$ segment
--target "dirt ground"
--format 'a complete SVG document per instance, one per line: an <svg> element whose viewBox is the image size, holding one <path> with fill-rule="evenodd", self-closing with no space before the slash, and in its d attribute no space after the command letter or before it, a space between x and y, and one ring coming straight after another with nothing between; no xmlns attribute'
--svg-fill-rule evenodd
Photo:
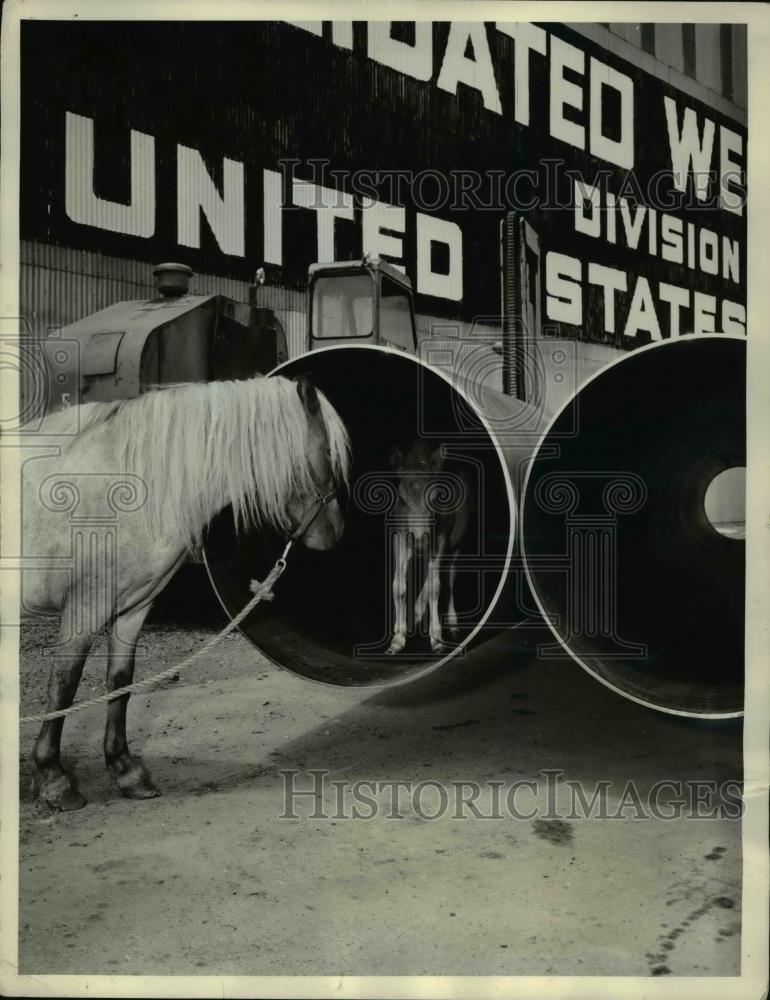
<svg viewBox="0 0 770 1000"><path fill-rule="evenodd" d="M641 708L603 687L570 661L541 661L511 633L423 680L385 692L331 688L308 682L270 665L240 634L224 642L215 655L170 684L133 699L129 714L131 747L145 759L164 796L140 803L121 799L110 783L101 759L103 709L78 714L65 726L65 759L74 766L89 805L76 813L52 814L30 798L32 727L22 729L20 864L20 969L23 973L282 974L736 975L740 968L741 856L740 821L726 819L556 818L464 818L447 809L437 820L426 818L441 800L402 800L402 818L336 819L333 788L320 799L326 816L312 819L313 797L294 800L297 819L284 819L284 768L298 771L296 788L311 788L310 768L327 768L332 780L499 781L534 780L543 768L558 768L590 791L598 780L612 781L609 801L617 805L629 779L643 798L658 779L741 779L741 725L692 722ZM208 638L221 621L214 615L204 628L158 618L145 630L137 677L172 664ZM51 625L45 623L22 632L23 712L42 708ZM103 690L103 647L98 647L86 667L79 698Z"/></svg>

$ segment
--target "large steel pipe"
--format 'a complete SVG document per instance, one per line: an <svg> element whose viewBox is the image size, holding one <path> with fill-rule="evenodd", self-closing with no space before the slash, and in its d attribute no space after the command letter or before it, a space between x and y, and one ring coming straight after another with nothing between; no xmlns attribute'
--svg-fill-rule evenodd
<svg viewBox="0 0 770 1000"><path fill-rule="evenodd" d="M405 650L397 655L386 655L393 619L393 533L397 528L397 481L389 458L395 444L404 454L417 437L445 450L450 488L459 472L467 485L471 517L460 551L455 593L460 632L454 654L464 654L467 644L482 630L507 578L515 527L512 489L503 455L477 409L446 375L404 353L376 347L342 346L314 351L286 363L273 373L292 378L308 372L343 418L351 435L353 460L345 533L335 549L316 553L295 545L271 603L261 603L240 629L271 661L309 679L340 685L384 685L404 682L432 670L449 657L434 652L415 621ZM249 580L264 577L283 546L282 539L258 532L237 538L228 509L212 525L205 543L205 557L211 580L226 611L233 617L250 599ZM418 559L408 601L413 603L425 568ZM446 575L441 613L446 613ZM439 507L442 501L440 488L434 499Z"/></svg>
<svg viewBox="0 0 770 1000"><path fill-rule="evenodd" d="M521 541L527 573L535 598L555 637L549 655L570 655L602 682L632 699L672 713L715 717L737 715L743 709L745 543L740 535L722 533L708 518L705 499L710 484L721 471L746 465L745 338L698 336L669 341L638 351L600 371L556 414L535 453L528 472L522 506Z"/></svg>

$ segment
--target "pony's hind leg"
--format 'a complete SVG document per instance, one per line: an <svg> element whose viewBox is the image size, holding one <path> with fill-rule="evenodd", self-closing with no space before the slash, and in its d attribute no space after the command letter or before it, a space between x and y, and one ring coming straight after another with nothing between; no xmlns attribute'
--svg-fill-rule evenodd
<svg viewBox="0 0 770 1000"><path fill-rule="evenodd" d="M64 812L80 808L86 804L86 800L80 793L73 777L63 770L60 758L61 736L65 718L58 718L43 723L36 741L33 754L37 773L36 787L38 796L53 808ZM69 707L73 702L88 653L93 641L93 635L87 634L63 637L69 630L69 616L65 614L62 618L59 638L49 676L47 712L56 711Z"/></svg>
<svg viewBox="0 0 770 1000"><path fill-rule="evenodd" d="M160 795L141 759L130 754L126 734L126 716L130 694L109 701L104 740L104 751L106 764L121 794L127 798L144 799ZM137 640L150 608L149 604L116 618L108 634L108 663L107 684L110 691L131 683L133 678Z"/></svg>

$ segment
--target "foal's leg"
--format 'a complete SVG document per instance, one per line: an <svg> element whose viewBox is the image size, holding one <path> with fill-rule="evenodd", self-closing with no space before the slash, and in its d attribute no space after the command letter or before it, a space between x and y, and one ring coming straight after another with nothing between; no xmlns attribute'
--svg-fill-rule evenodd
<svg viewBox="0 0 770 1000"><path fill-rule="evenodd" d="M394 624L392 640L387 650L387 655L394 655L402 650L406 643L407 619L407 572L409 561L409 542L405 532L398 531L393 535L394 567L392 586L392 593L394 608Z"/></svg>
<svg viewBox="0 0 770 1000"><path fill-rule="evenodd" d="M427 604L427 599L429 583L429 574L426 569L426 574L422 582L418 596L415 602L414 615L415 630L420 631Z"/></svg>
<svg viewBox="0 0 770 1000"><path fill-rule="evenodd" d="M75 781L62 767L60 759L61 736L65 718L59 718L43 723L36 741L33 754L38 776L37 790L39 797L55 809L68 811L80 808L86 804L86 800L79 792ZM69 707L73 702L89 650L93 642L93 636L89 634L70 635L69 616L63 613L59 639L56 647L49 677L47 712L54 711Z"/></svg>
<svg viewBox="0 0 770 1000"><path fill-rule="evenodd" d="M104 753L107 766L121 794L127 798L143 799L158 796L160 792L153 783L147 770L140 759L130 754L126 736L126 718L129 694L127 694L108 702L107 717L104 740ZM108 633L108 660L107 686L110 691L131 683L133 679L137 640L151 605L125 614L117 619Z"/></svg>
<svg viewBox="0 0 770 1000"><path fill-rule="evenodd" d="M456 551L450 555L448 574L448 607L446 619L447 629L448 635L453 639L457 639L459 634L457 623L457 618L454 593L455 581L457 570L457 564L458 552Z"/></svg>
<svg viewBox="0 0 770 1000"><path fill-rule="evenodd" d="M450 647L443 641L441 623L439 614L440 581L441 563L444 547L444 542L440 538L437 542L435 552L431 553L428 569L428 577L427 581L429 614L429 632L431 649L435 652L440 653L448 652Z"/></svg>
<svg viewBox="0 0 770 1000"><path fill-rule="evenodd" d="M423 631L422 625L428 603L428 597L430 586L430 567L432 559L432 540L428 538L427 543L424 547L424 555L419 592L415 601L414 612L414 622L415 630L422 635Z"/></svg>

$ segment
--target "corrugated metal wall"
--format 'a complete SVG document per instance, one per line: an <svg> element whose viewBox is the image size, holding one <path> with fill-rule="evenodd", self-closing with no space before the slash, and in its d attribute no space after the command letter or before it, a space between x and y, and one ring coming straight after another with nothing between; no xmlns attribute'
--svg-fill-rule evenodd
<svg viewBox="0 0 770 1000"><path fill-rule="evenodd" d="M35 337L42 338L50 332L119 301L151 298L155 294L152 266L144 263L23 240L21 247L21 311ZM462 321L427 315L415 317L422 356L433 364L466 373L470 368L483 374L484 385L497 390L502 390L501 359L492 350L492 344L500 338L500 327L489 322L470 325ZM548 411L554 412L583 381L624 352L605 345L559 341L541 352ZM285 329L290 358L306 351L306 305L304 293L275 286L263 286L260 292L260 302L275 312ZM200 294L222 294L242 303L248 301L248 282L196 273L192 280L191 291Z"/></svg>
<svg viewBox="0 0 770 1000"><path fill-rule="evenodd" d="M51 331L120 301L151 298L154 294L152 264L22 240L20 252L20 310L36 338L43 338ZM303 293L266 285L262 291L262 303L275 311L285 328L291 355L300 354L304 347L305 315L305 298ZM197 294L222 294L243 302L248 301L248 282L196 273L190 289Z"/></svg>
<svg viewBox="0 0 770 1000"><path fill-rule="evenodd" d="M150 298L155 294L152 265L137 261L30 241L22 241L20 256L20 310L34 336L42 339L49 332L119 301ZM260 290L260 303L274 311L285 328L290 357L294 357L306 349L306 305L304 292L267 285ZM492 342L500 337L500 329L492 324L475 324L471 332L469 323L427 315L417 315L417 330L419 339L440 335L445 337L482 339ZM195 273L190 290L198 294L222 294L242 303L248 301L248 282L209 274Z"/></svg>

